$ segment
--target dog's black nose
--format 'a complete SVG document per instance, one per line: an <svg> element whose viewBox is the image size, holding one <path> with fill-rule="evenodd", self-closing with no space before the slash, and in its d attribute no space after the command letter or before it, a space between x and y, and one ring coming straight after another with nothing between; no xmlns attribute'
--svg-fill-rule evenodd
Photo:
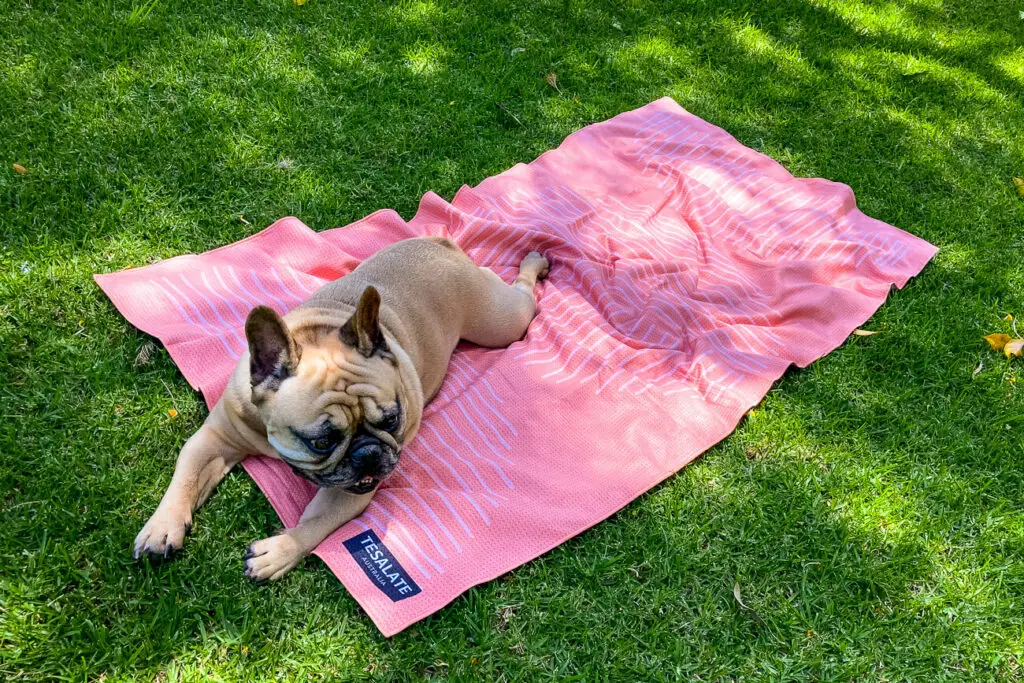
<svg viewBox="0 0 1024 683"><path fill-rule="evenodd" d="M382 450L380 441L372 437L357 436L352 446L349 455L353 469L360 473L371 473L376 472L379 468Z"/></svg>

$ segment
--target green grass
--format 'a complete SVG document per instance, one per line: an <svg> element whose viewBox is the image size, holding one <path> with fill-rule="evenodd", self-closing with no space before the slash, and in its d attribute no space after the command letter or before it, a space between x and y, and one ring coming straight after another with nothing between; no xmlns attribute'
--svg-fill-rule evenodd
<svg viewBox="0 0 1024 683"><path fill-rule="evenodd" d="M0 580L0 678L8 680L368 678L654 680L702 679L1017 680L1024 676L1023 363L986 350L982 334L1009 330L1006 313L1024 315L1024 204L1009 180L1024 173L1024 5L990 0L828 0L607 3L438 0L413 3L258 0L223 2L6 0L0 7ZM166 486L177 450L206 413L162 349L147 365L132 364L147 338L127 325L93 283L90 276L235 241L290 213L318 230L342 225L384 206L411 217L424 190L446 195L557 145L571 131L666 95L802 176L821 176L850 184L865 212L922 236L943 248L931 265L868 323L882 334L853 340L807 370L790 372L732 437L610 520L494 582L474 589L426 621L386 641L319 560L310 559L279 584L255 588L241 575L244 545L273 531L277 518L245 473L231 474L198 516L192 541L180 560L158 568L131 562L130 543ZM554 70L561 93L543 81Z"/></svg>

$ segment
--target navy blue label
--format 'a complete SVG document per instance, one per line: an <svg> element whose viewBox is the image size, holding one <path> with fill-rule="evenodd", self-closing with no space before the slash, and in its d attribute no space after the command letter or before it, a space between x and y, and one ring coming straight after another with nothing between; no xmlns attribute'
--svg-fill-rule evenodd
<svg viewBox="0 0 1024 683"><path fill-rule="evenodd" d="M344 542L345 547L370 580L393 601L399 601L420 593L421 589L399 563L372 530L368 530Z"/></svg>

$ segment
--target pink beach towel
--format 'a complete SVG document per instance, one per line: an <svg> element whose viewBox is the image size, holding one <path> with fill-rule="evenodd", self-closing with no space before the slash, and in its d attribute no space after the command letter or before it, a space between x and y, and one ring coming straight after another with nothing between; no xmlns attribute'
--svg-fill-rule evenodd
<svg viewBox="0 0 1024 683"><path fill-rule="evenodd" d="M462 344L454 356L441 392L428 407L421 431L364 514L339 529L315 550L388 637L437 610L474 585L488 581L536 557L612 514L728 435L791 363L803 367L837 347L884 302L892 284L902 287L937 251L931 244L859 212L849 187L820 179L795 179L777 163L665 99L575 132L556 150L457 193L451 204L428 192L410 222L386 209L344 228L315 233L295 218L283 218L252 238L200 255L187 255L135 270L97 276L99 284L130 322L161 340L190 383L213 405L244 348L243 322L249 308L264 303L283 313L390 242L413 236L440 235L452 238L476 261L510 281L525 253L538 249L551 259L550 278L538 286L539 312L523 341L495 351ZM255 456L244 463L287 526L294 526L315 489L279 462Z"/></svg>

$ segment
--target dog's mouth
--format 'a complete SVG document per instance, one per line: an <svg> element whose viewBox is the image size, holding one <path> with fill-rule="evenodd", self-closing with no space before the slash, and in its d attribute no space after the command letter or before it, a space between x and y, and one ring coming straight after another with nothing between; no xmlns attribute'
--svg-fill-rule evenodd
<svg viewBox="0 0 1024 683"><path fill-rule="evenodd" d="M314 483L319 487L327 488L340 487L349 492L356 494L365 494L375 489L380 483L382 479L374 476L365 476L353 483L346 482L343 478L339 478L333 473L322 475L314 474L293 468L296 473Z"/></svg>
<svg viewBox="0 0 1024 683"><path fill-rule="evenodd" d="M359 494L364 494L373 490L380 482L380 480L371 476L365 476L356 483L346 488L346 490L352 493Z"/></svg>

